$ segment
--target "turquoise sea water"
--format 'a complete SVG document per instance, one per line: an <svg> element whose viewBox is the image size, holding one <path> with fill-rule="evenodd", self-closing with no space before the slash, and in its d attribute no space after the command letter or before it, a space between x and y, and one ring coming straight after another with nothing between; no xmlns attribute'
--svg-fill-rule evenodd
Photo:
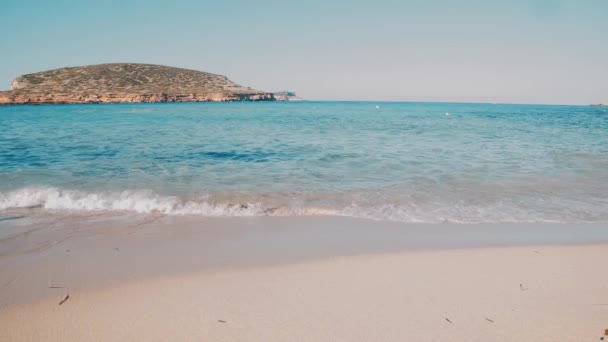
<svg viewBox="0 0 608 342"><path fill-rule="evenodd" d="M299 102L295 103L215 103L95 105L13 106L0 107L0 212L17 209L46 211L59 214L98 211L153 213L211 216L252 215L335 215L410 222L608 222L608 111L604 107L425 103Z"/></svg>

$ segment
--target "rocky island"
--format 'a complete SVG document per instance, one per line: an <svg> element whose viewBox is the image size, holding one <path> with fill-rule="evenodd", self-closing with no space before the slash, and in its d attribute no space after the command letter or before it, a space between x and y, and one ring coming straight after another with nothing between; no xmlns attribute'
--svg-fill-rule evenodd
<svg viewBox="0 0 608 342"><path fill-rule="evenodd" d="M256 90L238 85L224 76L199 71L158 65L126 63L116 63L64 68L24 75L16 78L12 83L10 91L0 91L0 105L15 104L74 104L99 103L202 102L241 101L276 101L273 93Z"/></svg>

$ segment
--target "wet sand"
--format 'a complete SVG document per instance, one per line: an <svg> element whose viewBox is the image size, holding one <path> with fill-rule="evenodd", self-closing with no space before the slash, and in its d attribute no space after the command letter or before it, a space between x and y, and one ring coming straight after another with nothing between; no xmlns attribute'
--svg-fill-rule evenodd
<svg viewBox="0 0 608 342"><path fill-rule="evenodd" d="M0 222L3 231L0 242L0 340L180 340L247 341L412 340L513 341L598 340L608 326L608 276L601 263L608 258L608 228L604 225L552 225L528 224L506 225L416 225L330 217L302 218L287 217L202 219L175 217L85 217L64 217L50 225L47 217L16 225L19 219Z"/></svg>

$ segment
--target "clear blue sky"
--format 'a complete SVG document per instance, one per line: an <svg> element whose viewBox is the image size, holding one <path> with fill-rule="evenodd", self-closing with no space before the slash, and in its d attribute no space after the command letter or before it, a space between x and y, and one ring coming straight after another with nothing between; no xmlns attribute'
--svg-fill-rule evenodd
<svg viewBox="0 0 608 342"><path fill-rule="evenodd" d="M0 89L8 89L11 80L21 74L68 66L115 62L141 62L183 67L223 74L240 84L264 90L292 90L309 99L342 100L450 101L584 104L608 101L608 0L505 0L413 1L404 0L332 1L165 1L157 0L135 1L0 0Z"/></svg>

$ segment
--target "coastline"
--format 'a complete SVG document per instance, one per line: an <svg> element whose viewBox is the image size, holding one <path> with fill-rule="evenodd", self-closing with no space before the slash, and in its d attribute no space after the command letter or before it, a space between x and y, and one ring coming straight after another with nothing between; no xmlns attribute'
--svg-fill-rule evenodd
<svg viewBox="0 0 608 342"><path fill-rule="evenodd" d="M336 340L365 341L376 338L385 341L411 340L494 341L529 340L540 341L597 339L605 328L606 309L601 302L606 294L606 276L591 264L608 256L607 246L579 246L575 247L510 247L499 249L484 249L408 252L385 255L342 257L324 261L158 278L83 292L73 292L57 289L54 296L30 304L13 306L0 311L0 324L7 340L83 340L102 335L105 340L164 340L171 339L252 340L281 341L287 340L322 341ZM57 303L71 295L61 306Z"/></svg>
<svg viewBox="0 0 608 342"><path fill-rule="evenodd" d="M99 94L85 93L63 94L24 94L9 92L0 92L0 105L31 105L54 104L108 104L131 103L169 103L192 102L226 102L277 101L272 93L259 92L253 93L229 93L225 92L192 94L174 94L162 93L140 94Z"/></svg>
<svg viewBox="0 0 608 342"><path fill-rule="evenodd" d="M62 221L63 232L56 228L17 234L18 238L2 239L0 326L7 340L80 340L102 335L107 340L148 340L208 338L214 340L280 340L299 338L303 340L368 340L373 337L383 340L476 340L493 341L526 340L548 341L599 338L608 313L608 307L599 305L608 297L608 277L597 262L608 258L608 235L605 224L555 224L405 224L333 217L192 218L184 217L161 217L155 218L100 216ZM62 305L57 304L69 294L70 298Z"/></svg>
<svg viewBox="0 0 608 342"><path fill-rule="evenodd" d="M295 264L341 257L420 251L539 246L562 246L608 244L608 228L603 224L417 224L328 216L306 217L231 217L211 218L126 214L55 215L0 221L0 285L2 289L0 307L38 300L54 293L46 285L68 286L71 290L88 291L97 288L162 276ZM9 215L17 218L21 215L16 212Z"/></svg>

